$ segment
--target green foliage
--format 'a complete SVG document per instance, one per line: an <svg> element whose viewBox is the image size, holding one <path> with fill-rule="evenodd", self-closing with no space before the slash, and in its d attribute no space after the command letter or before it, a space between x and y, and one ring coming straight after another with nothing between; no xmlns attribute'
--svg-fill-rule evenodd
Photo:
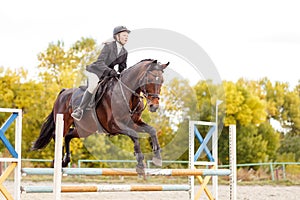
<svg viewBox="0 0 300 200"><path fill-rule="evenodd" d="M258 132L257 126L250 124L241 128L242 127L238 127L237 136L237 162L240 163L249 163L253 162L254 163L267 161L267 141L263 139L262 134L261 136Z"/></svg>
<svg viewBox="0 0 300 200"><path fill-rule="evenodd" d="M194 89L189 85L188 80L180 80L175 78L171 81L163 86L161 93L161 98L159 111L155 113L149 113L148 111L144 111L145 115L143 113L143 119L157 130L159 142L161 146L162 150L162 157L166 160L176 160L181 157L183 158L187 158L188 142L188 119L196 119L196 117L199 112L197 112L197 102ZM149 153L148 157L150 159L152 155ZM142 147L147 144L142 143ZM149 117L145 117L146 114ZM152 150L149 148L149 152Z"/></svg>
<svg viewBox="0 0 300 200"><path fill-rule="evenodd" d="M295 155L295 153L291 153L290 151L290 153L284 152L285 153L278 154L277 158L277 162L296 162Z"/></svg>
<svg viewBox="0 0 300 200"><path fill-rule="evenodd" d="M282 127L287 130L288 134L297 135L300 133L300 106L299 89L299 85L295 87L295 88L292 92L287 88L289 87L287 83L283 83L277 82L273 85L266 77L259 82L262 88L265 95L265 100L267 103L267 108L268 118L273 118L279 121Z"/></svg>
<svg viewBox="0 0 300 200"><path fill-rule="evenodd" d="M223 81L222 85L217 85L210 81L199 81L194 87L190 86L188 80L174 79L163 86L161 96L161 104L158 112L152 113L146 110L143 113L143 119L157 130L159 141L163 150L163 160L188 159L188 128L189 120L215 121L217 99L223 101L217 114L219 121L219 150L220 162L224 164L228 163L228 124L237 124L238 163L251 162L278 161L282 160L289 161L300 160L299 138L300 132L300 82L293 90L289 90L288 84L277 82L273 83L266 78L257 81L239 80L235 83L230 81ZM76 87L84 83L85 78L83 72L86 66L95 60L100 52L95 40L90 38L81 38L67 49L62 41L55 43L50 43L47 49L38 54L38 62L39 75L37 80L27 79L27 71L22 68L15 70L0 68L0 107L9 108L23 108L23 127L22 146L23 158L36 158L53 159L53 140L48 147L39 153L28 151L32 143L37 138L44 119L50 113L58 93L63 88ZM110 138L103 135L94 135L84 139L73 139L71 145L73 163L80 159L135 159L132 141L126 136L118 136ZM147 159L151 159L152 154L148 135L141 133L140 143ZM272 126L270 119L278 121L284 130L280 135ZM9 139L13 140L14 136L13 130L9 129L6 134ZM0 124L7 118L7 114L0 113ZM207 127L199 129L201 133L206 133ZM2 152L4 147L0 145L0 149ZM100 166L106 166L103 162Z"/></svg>
<svg viewBox="0 0 300 200"><path fill-rule="evenodd" d="M281 142L280 149L279 147L279 152L280 154L289 153L293 153L295 155L295 159L296 161L300 161L300 136L295 136L287 135Z"/></svg>
<svg viewBox="0 0 300 200"><path fill-rule="evenodd" d="M258 128L258 134L261 135L263 140L267 142L267 148L266 153L268 156L268 161L276 161L276 159L277 151L280 145L280 134L274 130L274 128L267 122L263 122L265 123L260 124Z"/></svg>
<svg viewBox="0 0 300 200"><path fill-rule="evenodd" d="M288 92L285 96L285 100L282 109L282 123L281 123L283 127L289 129L288 135L289 134L293 136L299 135L300 131L300 99L296 91L291 91L293 92Z"/></svg>
<svg viewBox="0 0 300 200"><path fill-rule="evenodd" d="M218 85L214 84L209 80L207 81L199 81L194 87L195 92L197 100L196 105L197 103L197 111L200 113L195 116L198 116L197 120L206 121L215 121L215 112L216 104L217 100L225 101L224 90L224 89L223 85ZM226 105L222 103L220 107L219 105L219 113L218 117L220 122L222 123L223 118L226 107Z"/></svg>
<svg viewBox="0 0 300 200"><path fill-rule="evenodd" d="M23 110L23 122L22 129L23 133L22 138L22 149L27 153L31 145L32 135L37 134L39 130L37 129L40 125L40 119L43 118L44 110L42 103L37 101L42 97L42 86L41 84L31 80L27 80L27 73L23 68L14 71L10 70L3 70L0 77L0 107L5 108L19 108ZM14 144L14 128L10 128L7 132L6 136L11 139L11 143ZM0 115L1 117L0 122L3 123L8 117L8 115L1 113Z"/></svg>
<svg viewBox="0 0 300 200"><path fill-rule="evenodd" d="M197 103L197 97L196 97L194 89L190 86L188 80L182 80L175 78L173 80L163 86L162 91L161 97L162 97L161 101L163 105L163 111L169 114L170 118L174 118L179 115L183 116L179 120L179 122L183 118L184 118L188 117L192 119L196 117L197 115L196 109Z"/></svg>
<svg viewBox="0 0 300 200"><path fill-rule="evenodd" d="M264 103L252 90L254 88L249 87L249 83L242 79L235 84L231 82L224 82L225 93L226 99L226 114L225 125L234 124L248 125L249 123L256 124L260 124L266 120L266 115Z"/></svg>
<svg viewBox="0 0 300 200"><path fill-rule="evenodd" d="M68 49L65 49L63 42L59 41L55 44L51 42L46 50L38 55L38 59L40 62L38 66L40 72L39 75L42 81L47 89L55 88L56 91L63 87L68 88L73 87L83 82L83 73L85 66L89 64L96 59L97 54L99 54L99 50L96 50L96 43L93 39L87 38L83 38L78 41L72 46Z"/></svg>

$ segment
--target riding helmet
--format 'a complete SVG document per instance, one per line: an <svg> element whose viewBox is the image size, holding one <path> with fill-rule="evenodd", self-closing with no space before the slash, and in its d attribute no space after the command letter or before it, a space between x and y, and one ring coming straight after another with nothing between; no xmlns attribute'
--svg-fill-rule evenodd
<svg viewBox="0 0 300 200"><path fill-rule="evenodd" d="M113 36L114 36L119 33L122 32L126 31L128 34L132 31L128 30L125 26L118 26L114 28L113 32Z"/></svg>

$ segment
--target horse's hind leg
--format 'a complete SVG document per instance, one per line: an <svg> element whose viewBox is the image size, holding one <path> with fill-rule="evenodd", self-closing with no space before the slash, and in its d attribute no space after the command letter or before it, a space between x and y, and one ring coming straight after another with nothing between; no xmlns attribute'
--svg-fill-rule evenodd
<svg viewBox="0 0 300 200"><path fill-rule="evenodd" d="M70 141L74 138L79 138L78 133L77 135L77 130L73 128L70 128L68 133L66 135L64 139L65 139L65 149L66 151L62 161L62 167L67 167L71 160L70 143Z"/></svg>

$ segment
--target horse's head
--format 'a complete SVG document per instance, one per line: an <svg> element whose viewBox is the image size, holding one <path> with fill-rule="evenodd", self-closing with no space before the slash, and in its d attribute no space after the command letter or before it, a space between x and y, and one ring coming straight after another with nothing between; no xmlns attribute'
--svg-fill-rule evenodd
<svg viewBox="0 0 300 200"><path fill-rule="evenodd" d="M163 77L163 71L169 64L169 62L165 64L160 64L162 63L157 62L157 60L153 60L152 62L146 65L146 69L145 72L140 80L140 83L139 83L141 91L147 100L147 103L151 112L155 112L158 109L159 105L159 101L160 97L159 97L162 85L164 80Z"/></svg>

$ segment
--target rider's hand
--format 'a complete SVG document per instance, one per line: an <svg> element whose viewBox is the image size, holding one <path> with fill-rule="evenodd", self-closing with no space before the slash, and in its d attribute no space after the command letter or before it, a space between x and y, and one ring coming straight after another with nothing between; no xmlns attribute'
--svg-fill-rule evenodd
<svg viewBox="0 0 300 200"><path fill-rule="evenodd" d="M118 75L118 73L113 69L112 69L109 74L110 77L117 77Z"/></svg>

